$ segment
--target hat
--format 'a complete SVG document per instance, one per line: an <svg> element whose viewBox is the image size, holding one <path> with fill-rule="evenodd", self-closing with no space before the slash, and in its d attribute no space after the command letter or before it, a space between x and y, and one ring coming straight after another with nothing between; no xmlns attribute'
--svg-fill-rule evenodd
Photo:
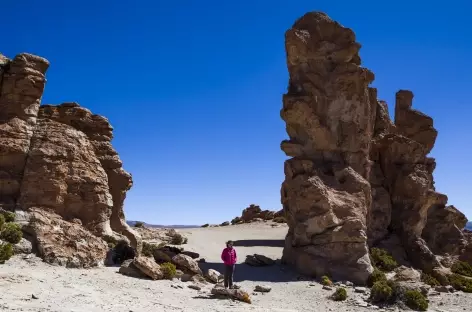
<svg viewBox="0 0 472 312"><path fill-rule="evenodd" d="M226 242L226 245L235 243L231 240L230 240Z"/></svg>

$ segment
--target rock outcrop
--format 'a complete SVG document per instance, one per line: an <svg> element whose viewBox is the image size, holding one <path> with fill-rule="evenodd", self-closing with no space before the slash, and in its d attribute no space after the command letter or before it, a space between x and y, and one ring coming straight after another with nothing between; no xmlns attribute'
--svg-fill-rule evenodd
<svg viewBox="0 0 472 312"><path fill-rule="evenodd" d="M369 248L396 235L409 260L420 269L430 272L440 265L435 254L459 255L470 249L462 231L467 219L455 207L447 206L447 196L436 191L432 174L436 164L434 159L427 156L433 147L437 134L431 118L412 108L413 92L399 90L396 96L395 121L390 120L387 104L377 98L377 91L369 85L374 79L374 74L362 66L359 54L360 46L353 31L332 20L325 13L311 12L299 19L285 34L289 83L288 92L284 95L281 116L285 123L289 139L282 142L281 148L290 159L284 162L285 179L281 189L281 199L289 227L284 250L283 260L294 265L303 273L320 276L326 275L363 284L373 270L369 257Z"/></svg>
<svg viewBox="0 0 472 312"><path fill-rule="evenodd" d="M277 211L266 210L262 210L258 205L251 204L251 205L243 210L241 217L235 217L231 222L232 225L236 224L249 223L257 221L266 221L283 218L283 210Z"/></svg>
<svg viewBox="0 0 472 312"><path fill-rule="evenodd" d="M29 224L24 228L37 239L38 251L46 261L77 267L98 265L104 260L107 248L101 237L106 235L119 236L124 235L139 252L140 246L140 237L124 222L123 204L127 191L132 185L131 175L122 169L122 162L111 144L113 129L106 118L96 115L74 103L66 103L56 106L46 105L40 106L41 99L46 81L45 75L50 63L46 59L29 54L19 54L12 61L0 56L0 208L16 212Z"/></svg>

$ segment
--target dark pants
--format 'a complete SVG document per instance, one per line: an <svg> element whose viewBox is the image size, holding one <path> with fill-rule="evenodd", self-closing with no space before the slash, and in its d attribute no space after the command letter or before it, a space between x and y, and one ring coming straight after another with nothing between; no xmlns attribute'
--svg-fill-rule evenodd
<svg viewBox="0 0 472 312"><path fill-rule="evenodd" d="M234 286L233 285L233 277L234 273L235 265L225 265L224 282L224 286L225 288Z"/></svg>

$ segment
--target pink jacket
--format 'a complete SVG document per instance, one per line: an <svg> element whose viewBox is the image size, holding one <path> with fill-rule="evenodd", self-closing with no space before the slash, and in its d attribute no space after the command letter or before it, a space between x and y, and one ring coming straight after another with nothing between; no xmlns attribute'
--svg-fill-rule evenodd
<svg viewBox="0 0 472 312"><path fill-rule="evenodd" d="M225 265L234 265L237 261L237 257L236 250L233 248L225 248L222 253L221 255L221 259L222 259Z"/></svg>

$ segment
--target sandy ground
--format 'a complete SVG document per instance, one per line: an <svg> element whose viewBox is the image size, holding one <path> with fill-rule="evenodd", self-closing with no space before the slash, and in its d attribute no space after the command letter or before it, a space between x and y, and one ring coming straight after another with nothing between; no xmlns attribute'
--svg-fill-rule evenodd
<svg viewBox="0 0 472 312"><path fill-rule="evenodd" d="M235 274L236 282L251 294L256 285L268 285L273 288L269 294L252 295L253 305L230 300L214 299L209 296L211 284L199 291L187 288L189 284L178 281L161 281L143 280L124 276L118 273L118 268L68 269L47 265L34 256L16 256L4 265L0 265L0 311L59 311L63 312L84 311L144 312L159 311L178 311L199 312L218 311L291 312L364 311L399 310L399 308L380 309L374 306L360 307L360 303L367 305L361 298L368 295L354 293L353 289L348 290L350 298L345 302L335 302L326 298L333 292L324 290L321 285L312 281L300 280L297 274L279 265L261 268L255 268L242 264L247 254L259 253L275 259L281 258L283 239L287 230L285 225L275 228L268 225L253 224L214 228L181 230L189 237L189 242L184 249L198 252L208 262L204 265L221 271L220 254L226 240L231 239L235 241L239 259ZM472 294L456 293L430 297L430 311L472 311Z"/></svg>

